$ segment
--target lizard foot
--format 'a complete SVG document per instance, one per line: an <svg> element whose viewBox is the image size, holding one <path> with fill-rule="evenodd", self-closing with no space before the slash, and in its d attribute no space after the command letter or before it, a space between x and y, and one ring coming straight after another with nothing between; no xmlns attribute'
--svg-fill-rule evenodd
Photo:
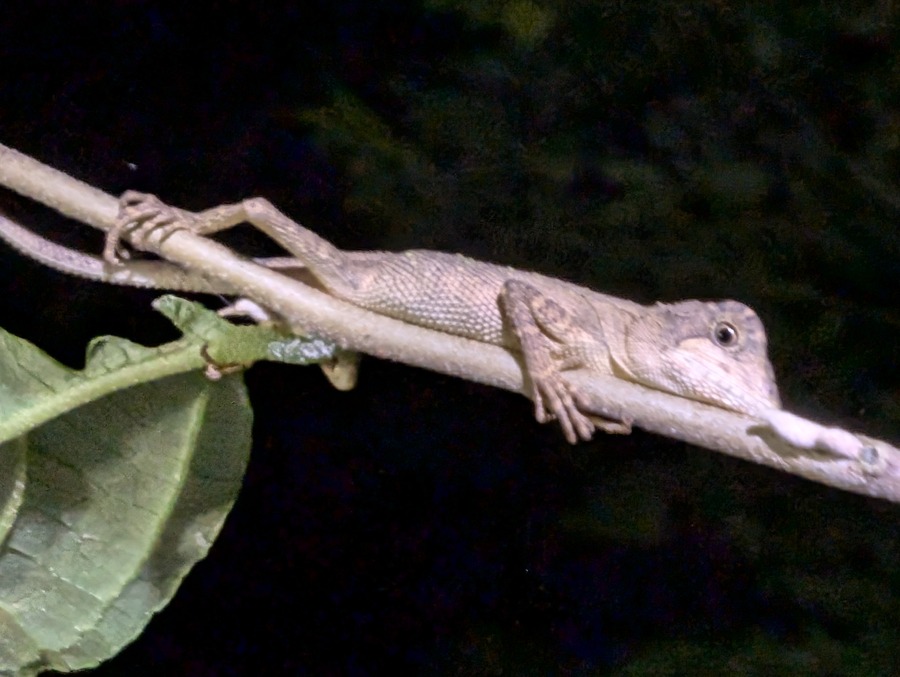
<svg viewBox="0 0 900 677"><path fill-rule="evenodd" d="M132 243L139 248L144 248L148 234L160 230L162 238L178 230L189 227L190 213L177 209L165 204L155 196L134 191L127 191L119 198L119 213L116 223L107 234L103 254L104 260L114 265L121 265L123 260L129 258L129 252L121 246L123 235L129 235Z"/></svg>
<svg viewBox="0 0 900 677"><path fill-rule="evenodd" d="M581 440L590 440L596 427L593 421L580 411L587 408L587 404L579 394L577 390L573 389L565 380L559 377L547 377L533 381L533 399L535 403L535 417L539 423L544 423L555 419L559 421L568 442L574 444Z"/></svg>

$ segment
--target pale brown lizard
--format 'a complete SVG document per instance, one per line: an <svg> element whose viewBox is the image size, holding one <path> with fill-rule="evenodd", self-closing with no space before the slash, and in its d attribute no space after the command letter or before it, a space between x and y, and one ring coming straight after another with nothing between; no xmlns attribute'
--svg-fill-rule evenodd
<svg viewBox="0 0 900 677"><path fill-rule="evenodd" d="M307 268L319 286L336 297L377 313L427 328L504 347L522 353L538 422L558 419L569 442L590 438L597 425L612 432L628 431L629 421L599 422L588 415L586 403L561 373L568 369L583 368L750 415L781 407L773 370L768 358L765 330L754 310L732 300L711 302L692 300L646 306L601 293L555 278L471 259L462 255L423 250L345 252L288 218L263 198L254 198L196 213L170 207L154 196L130 191L122 195L120 219L108 237L104 255L112 263L120 262L117 251L119 239L126 232L137 247L150 232L159 229L166 233L185 228L204 236L247 221L271 237Z"/></svg>
<svg viewBox="0 0 900 677"><path fill-rule="evenodd" d="M900 452L888 443L800 419L781 410L765 351L765 339L757 317L739 303L733 305L749 314L750 324L716 325L729 319L724 304L711 318L687 315L677 323L694 328L668 332L649 364L687 365L689 384L707 369L720 391L731 383L738 405L730 396L717 407L662 393L669 386L648 390L630 380L619 364L632 362L630 355L619 359L623 339L610 336L608 368L584 369L565 377L580 386L593 411L618 420L632 416L645 429L847 490L900 502L897 480ZM266 271L215 242L185 232L173 233L171 240L161 241L154 233L143 243L147 249L181 265L182 269L164 261L134 261L117 268L79 252L61 250L21 228L27 237L13 245L47 265L103 281L158 287L162 279L193 280L226 294L242 295L272 309L291 330L390 359L516 391L529 383L516 346L512 350L416 325L361 308L293 281L302 262L287 258L288 273ZM0 144L0 183L75 219L106 231L116 224L117 201L111 196ZM559 285L575 289L585 303L597 298L600 309L605 301L621 309L627 327L639 325L632 312L653 314L666 308L659 304L646 308L550 279L547 296ZM717 355L703 340L712 345L718 339L728 343L734 357L715 358L707 365L702 354ZM0 237L15 240L3 226L14 223L0 215ZM128 228L127 204L118 228ZM630 337L623 340L626 349L639 344ZM178 220L157 211L162 223ZM685 394L689 389L676 385L675 392ZM717 325L723 331L716 336L709 334ZM564 341L552 341L559 348L566 348ZM542 283L548 278L532 276Z"/></svg>

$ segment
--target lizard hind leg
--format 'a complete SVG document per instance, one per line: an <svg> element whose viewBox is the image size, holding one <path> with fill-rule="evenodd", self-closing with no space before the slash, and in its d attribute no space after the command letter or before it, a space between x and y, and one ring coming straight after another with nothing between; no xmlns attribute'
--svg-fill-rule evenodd
<svg viewBox="0 0 900 677"><path fill-rule="evenodd" d="M107 235L104 258L111 263L120 263L119 243L123 235L128 235L136 247L143 248L147 237L152 232L161 232L162 237L181 229L186 229L198 235L207 236L244 222L248 223L273 239L295 257L296 261L292 266L304 268L328 291L341 298L352 300L358 281L357 269L351 264L347 254L313 232L293 221L264 198L249 198L237 203L226 204L196 213L169 206L153 195L128 190L120 198L120 212L116 225Z"/></svg>
<svg viewBox="0 0 900 677"><path fill-rule="evenodd" d="M541 328L550 325L558 328L570 320L569 315L564 308L529 284L520 280L511 279L504 282L500 296L501 305L521 350L525 362L526 378L530 381L531 395L535 405L535 416L538 422L542 423L555 419L559 421L567 440L571 443L591 439L595 428L594 422L581 411L589 408L581 395L560 375L560 367L553 357L553 343Z"/></svg>

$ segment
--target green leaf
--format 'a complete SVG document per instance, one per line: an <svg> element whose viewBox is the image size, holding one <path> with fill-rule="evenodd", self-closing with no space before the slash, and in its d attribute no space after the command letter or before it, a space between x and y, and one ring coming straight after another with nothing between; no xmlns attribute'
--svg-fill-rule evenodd
<svg viewBox="0 0 900 677"><path fill-rule="evenodd" d="M19 508L23 500L26 481L26 448L24 439L18 439L5 444L0 444L0 544L2 544L14 521Z"/></svg>
<svg viewBox="0 0 900 677"><path fill-rule="evenodd" d="M100 337L89 344L85 369L76 371L57 363L28 342L0 330L0 674L33 675L48 669L67 671L93 667L120 651L171 598L190 568L206 554L237 497L251 446L251 410L239 376L212 381L198 373L213 359L219 366L246 365L261 358L306 363L333 359L334 345L284 334L268 326L234 326L198 304L167 295L154 304L185 333L181 340L150 349L117 337Z"/></svg>
<svg viewBox="0 0 900 677"><path fill-rule="evenodd" d="M0 551L0 673L30 675L45 669L71 670L91 667L112 656L138 635L154 613L170 600L184 576L207 553L238 493L250 449L251 414L240 378L230 377L214 384L198 374L185 374L141 385L99 400L53 420L27 437L28 484L15 520Z"/></svg>
<svg viewBox="0 0 900 677"><path fill-rule="evenodd" d="M231 324L200 304L168 295L155 300L154 307L168 317L185 335L183 339L158 347L148 348L117 337L97 337L88 346L85 369L78 371L69 369L37 350L28 342L0 330L0 443L14 438L65 412L121 389L170 375L209 368L209 359L223 366L248 366L259 359L305 364L328 361L340 352L330 342L314 339L302 339L268 326L240 326Z"/></svg>

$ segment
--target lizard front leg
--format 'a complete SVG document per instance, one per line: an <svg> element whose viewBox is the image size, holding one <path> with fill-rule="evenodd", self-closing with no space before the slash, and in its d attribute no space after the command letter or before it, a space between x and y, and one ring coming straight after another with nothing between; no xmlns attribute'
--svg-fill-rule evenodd
<svg viewBox="0 0 900 677"><path fill-rule="evenodd" d="M574 325L567 310L528 283L513 279L505 282L501 291L500 298L504 313L520 346L526 367L527 376L531 383L531 395L535 405L535 417L541 424L555 418L559 420L567 441L574 444L580 439L587 440L591 439L595 426L594 422L580 410L587 409L587 404L580 395L560 374L561 365L554 357L555 344L543 329L549 327L557 335L562 327Z"/></svg>

